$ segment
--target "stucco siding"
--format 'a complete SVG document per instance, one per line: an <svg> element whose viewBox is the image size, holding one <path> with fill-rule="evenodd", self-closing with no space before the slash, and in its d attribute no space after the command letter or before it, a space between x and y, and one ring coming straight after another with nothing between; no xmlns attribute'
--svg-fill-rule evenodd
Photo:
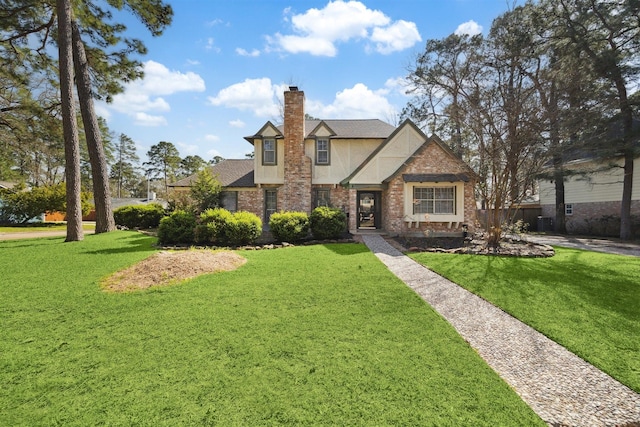
<svg viewBox="0 0 640 427"><path fill-rule="evenodd" d="M284 141L281 139L276 139L276 165L263 165L262 154L262 140L257 138L254 142L254 151L255 155L254 180L255 184L280 184L284 183Z"/></svg>
<svg viewBox="0 0 640 427"><path fill-rule="evenodd" d="M412 126L404 126L380 151L377 155L362 168L350 181L351 184L363 184L380 183L396 171L403 163L410 156L424 143L424 137L417 132Z"/></svg>
<svg viewBox="0 0 640 427"><path fill-rule="evenodd" d="M319 165L315 164L315 140L309 139L305 141L305 152L308 157L312 159L312 178L314 184L338 184L355 170L383 141L380 139L369 139L357 140L335 139L330 139L330 164L326 165Z"/></svg>

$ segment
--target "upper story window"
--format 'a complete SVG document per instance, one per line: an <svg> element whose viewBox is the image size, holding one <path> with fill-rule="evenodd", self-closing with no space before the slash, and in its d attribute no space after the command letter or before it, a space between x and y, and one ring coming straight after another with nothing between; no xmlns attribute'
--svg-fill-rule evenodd
<svg viewBox="0 0 640 427"><path fill-rule="evenodd" d="M456 198L456 187L414 187L414 207L413 214L456 214L455 204Z"/></svg>
<svg viewBox="0 0 640 427"><path fill-rule="evenodd" d="M326 165L330 164L329 138L316 138L316 164L321 165Z"/></svg>
<svg viewBox="0 0 640 427"><path fill-rule="evenodd" d="M276 165L276 140L272 138L264 138L262 144L262 165Z"/></svg>

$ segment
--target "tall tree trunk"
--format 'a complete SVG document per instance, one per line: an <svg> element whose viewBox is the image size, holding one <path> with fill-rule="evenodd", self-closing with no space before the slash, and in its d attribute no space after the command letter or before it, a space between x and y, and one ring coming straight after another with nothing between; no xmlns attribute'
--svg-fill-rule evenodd
<svg viewBox="0 0 640 427"><path fill-rule="evenodd" d="M58 17L59 72L61 101L65 151L66 202L67 230L66 241L81 241L84 237L82 223L79 141L73 92L73 63L71 17L72 12L70 0L57 0L56 4Z"/></svg>
<svg viewBox="0 0 640 427"><path fill-rule="evenodd" d="M111 197L109 185L107 165L101 134L94 108L89 70L84 44L81 39L76 21L72 20L73 55L76 73L76 83L80 106L85 132L91 168L96 216L96 234L116 230L111 204Z"/></svg>
<svg viewBox="0 0 640 427"><path fill-rule="evenodd" d="M555 211L554 232L559 233L566 234L565 188L563 158L560 137L559 123L558 102L555 83L552 83L547 109L549 116L550 140L550 146L552 153L552 158L555 193Z"/></svg>
<svg viewBox="0 0 640 427"><path fill-rule="evenodd" d="M622 118L623 132L623 138L622 151L624 158L624 172L620 219L621 217L620 232L620 237L623 241L632 239L631 214L632 188L634 168L633 131L633 111L627 95L626 85L619 68L617 68L611 72L619 97L619 104Z"/></svg>

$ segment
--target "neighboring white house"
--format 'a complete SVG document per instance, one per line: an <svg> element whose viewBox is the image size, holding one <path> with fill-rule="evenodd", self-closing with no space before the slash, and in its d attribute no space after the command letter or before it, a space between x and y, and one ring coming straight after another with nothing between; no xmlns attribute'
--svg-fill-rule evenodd
<svg viewBox="0 0 640 427"><path fill-rule="evenodd" d="M565 208L567 232L575 234L590 234L617 235L619 231L619 223L623 184L623 158L603 162L585 158L567 162L564 167L577 172L582 171L585 175L576 175L565 179ZM553 180L539 180L540 203L543 217L555 218L555 189ZM636 159L634 163L634 174L632 188L632 202L631 211L636 237L640 232L640 159Z"/></svg>

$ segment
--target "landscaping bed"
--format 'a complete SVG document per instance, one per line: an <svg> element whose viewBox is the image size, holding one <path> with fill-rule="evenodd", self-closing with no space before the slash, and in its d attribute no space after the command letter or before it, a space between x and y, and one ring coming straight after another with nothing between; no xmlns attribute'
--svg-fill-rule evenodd
<svg viewBox="0 0 640 427"><path fill-rule="evenodd" d="M506 238L502 240L500 246L496 248L489 247L484 239L476 237L471 239L467 239L460 237L404 237L400 236L392 239L392 243L399 249L404 252L430 252L487 255L513 256L520 257L549 257L554 255L555 251L551 246L539 244L516 238Z"/></svg>

